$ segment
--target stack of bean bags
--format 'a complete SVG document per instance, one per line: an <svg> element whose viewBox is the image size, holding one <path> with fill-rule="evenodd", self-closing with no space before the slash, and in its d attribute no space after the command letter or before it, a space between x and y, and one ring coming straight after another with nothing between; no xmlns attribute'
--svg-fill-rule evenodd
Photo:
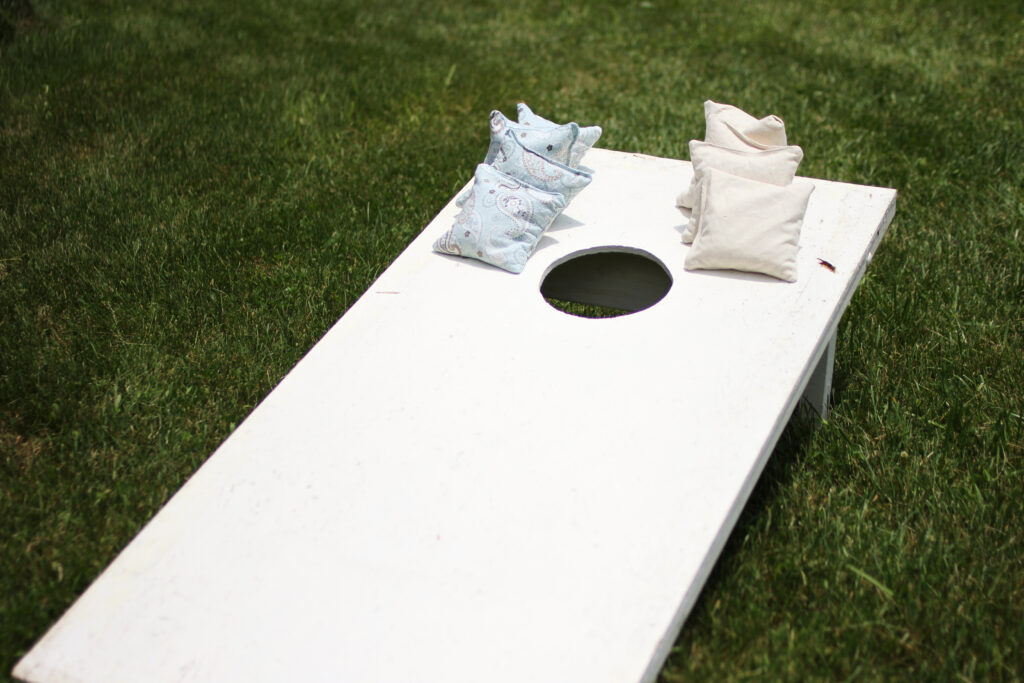
<svg viewBox="0 0 1024 683"><path fill-rule="evenodd" d="M513 122L496 110L490 114L490 145L483 163L477 166L472 187L456 200L461 209L451 229L433 243L434 251L477 259L514 273L521 272L544 231L566 207L592 180L591 171L580 167L580 160L603 133L599 126L581 127L577 123L558 124L534 114L525 103L518 106L518 122Z"/></svg>
<svg viewBox="0 0 1024 683"><path fill-rule="evenodd" d="M799 146L787 145L784 122L775 115L757 119L737 108L708 100L705 104L706 132L704 141L691 140L689 146L694 175L691 184L677 199L677 205L693 210L682 241L692 244L684 264L687 269L731 269L763 273L791 282L797 280L796 264L801 226L813 185L805 181L793 181L804 153Z"/></svg>

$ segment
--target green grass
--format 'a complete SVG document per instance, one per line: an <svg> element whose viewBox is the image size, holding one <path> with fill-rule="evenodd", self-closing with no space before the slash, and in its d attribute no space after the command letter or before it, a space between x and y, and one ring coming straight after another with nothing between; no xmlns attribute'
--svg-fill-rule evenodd
<svg viewBox="0 0 1024 683"><path fill-rule="evenodd" d="M798 421L786 432L674 648L662 679L1020 679L1024 674L1024 171L1024 17L1020 3L844 1L829 7L807 1L515 3L252 1L129 2L37 0L38 21L5 18L0 47L0 671L2 676L283 375L367 287L467 179L486 148L486 114L526 100L542 116L604 126L603 147L685 158L688 139L703 136L702 100L710 98L785 118L790 139L806 150L800 174L899 189L897 216L839 329L832 416L815 430Z"/></svg>
<svg viewBox="0 0 1024 683"><path fill-rule="evenodd" d="M544 297L549 305L568 314L579 317L597 319L616 317L630 314L631 312L609 307L563 300L550 297Z"/></svg>

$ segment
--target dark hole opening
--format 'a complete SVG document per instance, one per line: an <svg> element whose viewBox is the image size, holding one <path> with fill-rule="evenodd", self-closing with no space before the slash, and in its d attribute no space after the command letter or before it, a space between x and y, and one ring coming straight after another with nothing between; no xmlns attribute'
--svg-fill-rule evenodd
<svg viewBox="0 0 1024 683"><path fill-rule="evenodd" d="M541 283L541 293L551 306L568 314L590 318L604 318L620 316L646 309L660 301L670 289L673 281L666 268L653 256L643 253L620 251L601 251L572 257L554 267Z"/></svg>

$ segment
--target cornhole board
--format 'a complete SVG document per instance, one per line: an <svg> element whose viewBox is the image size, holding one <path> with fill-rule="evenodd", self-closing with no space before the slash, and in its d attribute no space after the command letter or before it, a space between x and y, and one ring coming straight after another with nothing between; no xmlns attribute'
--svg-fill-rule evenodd
<svg viewBox="0 0 1024 683"><path fill-rule="evenodd" d="M458 210L450 203L231 435L15 668L15 677L30 683L84 681L653 681L780 434L803 393L824 411L836 326L894 212L894 190L816 180L800 239L799 280L791 284L754 274L683 270L685 213L673 201L692 176L687 162L595 149L584 158L595 178L548 230L522 274L516 276L472 260L432 253L431 242L450 226ZM660 301L629 316L588 320L550 307L540 290L549 272L546 293L639 309L668 277L672 286Z"/></svg>

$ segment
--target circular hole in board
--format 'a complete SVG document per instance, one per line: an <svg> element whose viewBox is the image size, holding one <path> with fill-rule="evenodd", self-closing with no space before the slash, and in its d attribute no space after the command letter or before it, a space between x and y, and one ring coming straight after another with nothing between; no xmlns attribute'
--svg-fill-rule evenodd
<svg viewBox="0 0 1024 683"><path fill-rule="evenodd" d="M542 280L540 291L548 304L563 312L580 317L593 318L617 317L646 309L658 303L668 292L672 285L671 275L661 261L646 251L625 247L598 247L569 255L552 266Z"/></svg>

